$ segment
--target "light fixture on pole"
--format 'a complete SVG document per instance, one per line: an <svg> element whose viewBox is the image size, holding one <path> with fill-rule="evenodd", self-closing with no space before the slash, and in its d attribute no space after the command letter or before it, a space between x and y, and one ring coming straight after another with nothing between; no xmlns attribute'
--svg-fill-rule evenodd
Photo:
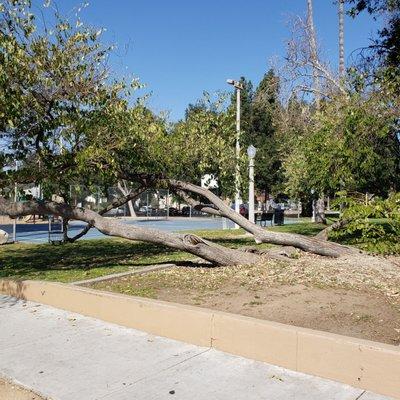
<svg viewBox="0 0 400 400"><path fill-rule="evenodd" d="M241 201L239 185L240 183L240 169L239 165L240 155L240 113L241 115L240 107L241 103L240 96L241 90L243 89L243 85L238 81L231 79L227 79L227 83L235 87L236 91L236 156L235 179L235 211L240 214L240 205ZM239 227L236 223L234 228L238 229Z"/></svg>
<svg viewBox="0 0 400 400"><path fill-rule="evenodd" d="M247 148L247 152L249 159L249 221L254 223L255 222L254 197L254 160L256 153L256 148L252 145L251 145Z"/></svg>

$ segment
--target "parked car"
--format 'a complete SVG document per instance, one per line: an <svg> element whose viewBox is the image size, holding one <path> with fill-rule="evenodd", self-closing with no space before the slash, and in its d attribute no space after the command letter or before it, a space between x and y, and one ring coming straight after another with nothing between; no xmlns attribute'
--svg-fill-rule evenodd
<svg viewBox="0 0 400 400"><path fill-rule="evenodd" d="M174 207L169 207L169 215L172 216L178 216L180 214L178 209Z"/></svg>
<svg viewBox="0 0 400 400"><path fill-rule="evenodd" d="M147 214L151 214L152 212L152 207L148 206L144 206L140 207L138 211L139 211L139 213Z"/></svg>
<svg viewBox="0 0 400 400"><path fill-rule="evenodd" d="M125 215L125 211L123 207L121 208L117 208L110 210L106 213L104 214L105 216L114 217L123 216Z"/></svg>
<svg viewBox="0 0 400 400"><path fill-rule="evenodd" d="M181 209L182 216L190 216L191 212L190 211L190 206L186 206L182 207L182 211Z"/></svg>

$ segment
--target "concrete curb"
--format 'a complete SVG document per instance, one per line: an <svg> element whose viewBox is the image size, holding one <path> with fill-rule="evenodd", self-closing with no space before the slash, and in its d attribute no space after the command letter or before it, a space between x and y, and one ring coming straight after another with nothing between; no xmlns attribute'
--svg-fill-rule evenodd
<svg viewBox="0 0 400 400"><path fill-rule="evenodd" d="M400 347L298 327L202 308L100 291L73 285L38 281L22 281L0 280L0 293L6 294L23 299L38 302L124 326L141 330L158 335L205 347L209 346L225 352L277 365L300 372L338 381L356 387L400 399Z"/></svg>
<svg viewBox="0 0 400 400"><path fill-rule="evenodd" d="M141 274L165 269L174 267L177 264L161 264L159 265L150 265L143 268L133 270L125 272L117 273L103 276L95 278L84 280L79 281L71 282L71 284L76 285L82 285L113 280L114 279L132 275Z"/></svg>

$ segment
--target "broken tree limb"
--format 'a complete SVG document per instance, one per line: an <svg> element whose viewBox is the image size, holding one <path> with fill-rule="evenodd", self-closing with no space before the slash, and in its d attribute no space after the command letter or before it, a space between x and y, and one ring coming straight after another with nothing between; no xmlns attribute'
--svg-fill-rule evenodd
<svg viewBox="0 0 400 400"><path fill-rule="evenodd" d="M203 204L189 196L187 193L182 190L173 190L176 195L178 196L194 209L198 211L204 212L209 214L218 216L222 216L222 214L220 210L209 205Z"/></svg>
<svg viewBox="0 0 400 400"><path fill-rule="evenodd" d="M315 238L327 241L329 236L329 234L331 231L339 229L345 226L350 222L348 219L343 219L345 220L339 220L330 225L321 231L316 235L315 234Z"/></svg>
<svg viewBox="0 0 400 400"><path fill-rule="evenodd" d="M113 236L135 241L140 241L157 244L165 246L190 253L200 257L216 265L224 266L254 264L261 260L260 256L243 252L235 249L230 249L225 247L203 239L195 235L174 233L131 225L124 224L117 221L108 219L93 211L82 208L72 207L64 203L31 201L23 202L10 202L0 197L0 211L12 217L22 216L32 214L54 214L62 216L63 218L83 221L98 229L102 233L109 236Z"/></svg>
<svg viewBox="0 0 400 400"><path fill-rule="evenodd" d="M334 257L338 257L350 255L359 254L360 250L352 247L341 245L337 243L326 241L313 237L308 237L298 234L275 232L269 231L249 221L228 206L217 196L208 189L186 182L175 180L169 180L168 183L173 190L179 190L188 193L194 193L206 199L215 206L219 213L218 215L224 216L232 221L254 236L256 243L269 243L284 246L292 246L308 252L324 256ZM202 208L205 212L206 208Z"/></svg>

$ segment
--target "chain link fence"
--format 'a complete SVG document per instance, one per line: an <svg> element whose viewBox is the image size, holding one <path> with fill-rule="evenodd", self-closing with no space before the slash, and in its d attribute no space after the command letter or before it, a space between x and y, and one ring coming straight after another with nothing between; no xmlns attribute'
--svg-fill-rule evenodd
<svg viewBox="0 0 400 400"><path fill-rule="evenodd" d="M166 189L149 189L142 193L135 199L119 207L113 209L104 214L107 217L131 217L139 219L166 220L172 217L210 217L206 214L198 211L183 203ZM0 229L6 233L5 237L9 243L17 241L43 242L45 236L49 242L57 242L61 240L63 235L63 226L61 218L53 215L30 215L13 219L0 214ZM98 212L109 206L112 202L129 193L129 188L117 186L108 188L106 191L99 187L88 188L82 185L70 185L69 192L70 201L73 206L82 207ZM31 185L19 185L18 187L10 189L7 197L20 201L27 201L33 199L43 199L42 187ZM53 196L52 200L56 201L58 196ZM0 231L0 242L2 236Z"/></svg>

